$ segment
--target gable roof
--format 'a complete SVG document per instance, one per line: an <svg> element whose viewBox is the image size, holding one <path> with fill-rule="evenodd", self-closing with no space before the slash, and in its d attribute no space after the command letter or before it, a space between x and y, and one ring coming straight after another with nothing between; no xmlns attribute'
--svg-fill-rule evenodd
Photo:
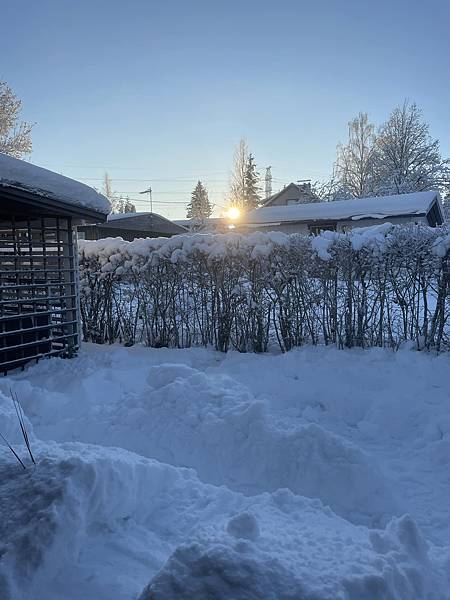
<svg viewBox="0 0 450 600"><path fill-rule="evenodd" d="M308 222L350 220L359 220L367 218L382 219L395 216L424 215L428 214L434 204L438 205L442 221L444 220L439 192L431 191L390 196L362 198L329 202L305 203L285 206L261 207L248 213L243 217L242 222L249 225L268 224L287 222Z"/></svg>
<svg viewBox="0 0 450 600"><path fill-rule="evenodd" d="M101 224L101 229L114 229L119 230L138 231L143 233L150 232L154 232L172 235L186 233L186 228L180 226L160 215L155 213L147 213L141 212L139 213L127 213L110 215L106 223Z"/></svg>
<svg viewBox="0 0 450 600"><path fill-rule="evenodd" d="M93 219L103 220L111 209L108 199L89 186L28 162L14 158L0 152L0 193L5 196L29 203L46 210L52 209L65 211L81 218L86 217Z"/></svg>
<svg viewBox="0 0 450 600"><path fill-rule="evenodd" d="M294 183L290 183L281 190L271 196L263 203L263 207L271 206L273 202L285 194L290 192L290 191L294 192L294 196L299 198L302 196L308 196L316 198L316 194L310 189L309 190L299 185Z"/></svg>

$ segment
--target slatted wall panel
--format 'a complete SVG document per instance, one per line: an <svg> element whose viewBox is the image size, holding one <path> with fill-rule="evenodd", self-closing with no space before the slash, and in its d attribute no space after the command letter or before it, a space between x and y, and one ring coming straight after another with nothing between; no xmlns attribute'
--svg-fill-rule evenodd
<svg viewBox="0 0 450 600"><path fill-rule="evenodd" d="M52 218L0 220L0 372L6 372L31 360L53 355L70 356L75 354L78 344L77 263L75 242L70 218Z"/></svg>

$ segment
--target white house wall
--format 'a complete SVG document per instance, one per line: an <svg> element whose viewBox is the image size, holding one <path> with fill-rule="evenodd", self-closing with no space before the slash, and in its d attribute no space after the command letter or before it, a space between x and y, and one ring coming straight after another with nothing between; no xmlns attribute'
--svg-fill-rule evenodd
<svg viewBox="0 0 450 600"><path fill-rule="evenodd" d="M408 224L412 223L429 225L426 216L404 216L402 217L391 217L383 219L375 219L345 220L336 222L336 231L341 232L349 229L372 226L388 222L394 224ZM310 226L314 227L320 224L312 222L310 224L306 223L286 222L285 223L275 224L249 226L247 231L280 231L287 234L296 233L307 235L310 233Z"/></svg>

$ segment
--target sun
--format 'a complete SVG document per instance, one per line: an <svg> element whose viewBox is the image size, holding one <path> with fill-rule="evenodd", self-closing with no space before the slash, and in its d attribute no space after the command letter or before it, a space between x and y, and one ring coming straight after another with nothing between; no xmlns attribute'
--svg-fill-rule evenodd
<svg viewBox="0 0 450 600"><path fill-rule="evenodd" d="M227 213L227 217L231 220L236 220L240 217L240 213L241 211L236 206L232 206L228 209Z"/></svg>

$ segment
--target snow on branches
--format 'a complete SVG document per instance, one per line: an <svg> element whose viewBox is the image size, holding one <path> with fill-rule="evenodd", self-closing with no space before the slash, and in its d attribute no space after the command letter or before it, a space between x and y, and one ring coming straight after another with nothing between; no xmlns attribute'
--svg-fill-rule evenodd
<svg viewBox="0 0 450 600"><path fill-rule="evenodd" d="M447 254L450 249L450 233L444 228L384 224L373 227L356 229L346 233L324 232L316 237L270 232L183 235L170 238L142 239L127 242L118 237L95 241L79 241L83 324L85 339L102 343L120 341L130 344L140 340L151 346L187 347L193 345L213 345L216 349L264 352L274 342L284 351L305 343L332 343L341 346L387 346L396 348L405 341L413 341L418 348L440 348L450 343L446 327L449 314L448 295Z"/></svg>

